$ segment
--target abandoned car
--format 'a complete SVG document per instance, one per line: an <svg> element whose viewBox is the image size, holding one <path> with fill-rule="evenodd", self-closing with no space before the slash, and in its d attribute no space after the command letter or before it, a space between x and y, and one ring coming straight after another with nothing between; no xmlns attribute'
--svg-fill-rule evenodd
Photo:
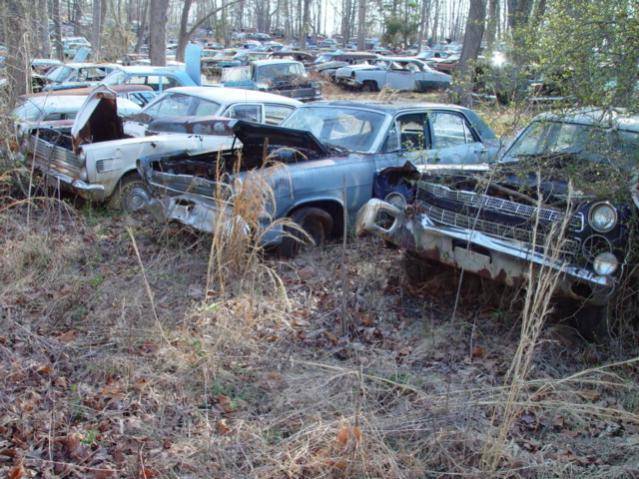
<svg viewBox="0 0 639 479"><path fill-rule="evenodd" d="M373 64L365 64L342 67L335 72L335 82L346 88L367 91L378 91L384 88L388 88L401 91L424 91L448 87L451 83L451 76L434 70L418 59L406 57L381 57Z"/></svg>
<svg viewBox="0 0 639 479"><path fill-rule="evenodd" d="M68 88L75 88L87 85L94 82L98 82L102 80L112 71L120 68L120 65L110 64L78 63L67 63L53 68L44 75L33 74L33 82L39 86L39 90L47 91L51 91Z"/></svg>
<svg viewBox="0 0 639 479"><path fill-rule="evenodd" d="M336 52L324 53L317 58L313 67L313 70L320 74L322 77L331 79L333 82L335 79L335 74L338 69L350 65L369 64L380 58L377 54L366 52L344 52L338 51Z"/></svg>
<svg viewBox="0 0 639 479"><path fill-rule="evenodd" d="M136 162L138 158L152 154L188 151L192 154L203 151L211 153L229 148L234 144L231 132L223 128L217 129L211 128L212 120L222 115L278 124L301 104L295 100L270 94L232 89L197 87L178 88L166 93L146 109L133 116L139 122L127 122L130 131L138 128L139 136L128 134L116 109L114 92L101 86L84 102L74 122L50 123L31 129L27 151L34 154L37 167L57 186L65 187L88 199L99 202L108 201L112 207L134 212L146 203L146 189L137 173ZM117 98L118 108L123 99Z"/></svg>
<svg viewBox="0 0 639 479"><path fill-rule="evenodd" d="M68 124L70 125L86 101L87 95L57 95L52 94L44 95L37 94L23 99L22 103L13 110L12 115L14 121L16 134L18 139L22 140L24 135L28 134L35 127L39 127L44 123L65 120L69 120ZM118 109L122 115L129 115L134 114L140 111L140 107L135 103L124 97L118 96L117 101Z"/></svg>
<svg viewBox="0 0 639 479"><path fill-rule="evenodd" d="M127 117L124 127L125 134L132 136L144 136L147 132L148 125L154 121L163 120L167 123L180 117L192 117L219 116L277 125L287 118L302 103L294 99L257 91L244 90L232 88L189 87L178 87L170 90L161 95L137 114Z"/></svg>
<svg viewBox="0 0 639 479"><path fill-rule="evenodd" d="M227 87L231 87L263 91L290 97L302 101L312 101L321 99L321 90L319 84L310 80L302 63L291 60L271 60L252 61L249 66L243 67L227 68L222 71L221 83Z"/></svg>
<svg viewBox="0 0 639 479"><path fill-rule="evenodd" d="M264 217L266 222L280 217L290 217L309 233L317 245L327 238L341 234L345 215L351 223L357 211L372 195L375 172L410 161L414 163L455 164L471 164L489 161L497 151L497 140L489 127L471 110L451 105L367 103L333 101L304 105L285 120L282 128L239 121L231 126L243 146L239 173L235 173L235 152L230 150L221 155L216 153L155 155L140 160L141 176L147 181L152 197L148 207L161 220L174 220L204 232L214 232L217 217L226 217L228 209L220 205L213 193L219 185L217 179L221 169L229 187L246 176L247 171L264 166L265 159L277 166L264 168L264 176L272 188L274 203ZM264 243L277 247L283 256L294 254L297 243L284 235L281 228L270 228L270 236L261 238Z"/></svg>
<svg viewBox="0 0 639 479"><path fill-rule="evenodd" d="M534 119L519 135L494 166L485 172L456 170L426 171L410 167L384 171L376 180L376 198L368 202L360 211L357 228L360 234L371 232L404 249L407 255L406 270L411 280L422 277L430 264L441 263L513 286L524 283L530 271L546 268L559 274L558 293L582 307L585 299L589 318L601 317L601 307L609 302L612 294L636 264L629 242L636 227L637 210L639 206L636 174L639 163L639 117L588 108L565 116L545 114Z"/></svg>

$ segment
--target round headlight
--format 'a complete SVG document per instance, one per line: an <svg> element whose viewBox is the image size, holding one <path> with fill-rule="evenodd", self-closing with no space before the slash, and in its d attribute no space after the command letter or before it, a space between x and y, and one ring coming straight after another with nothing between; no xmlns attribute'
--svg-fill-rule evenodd
<svg viewBox="0 0 639 479"><path fill-rule="evenodd" d="M618 261L614 254L609 252L605 252L597 255L593 263L593 267L596 273L600 275L611 275L617 270L618 266Z"/></svg>
<svg viewBox="0 0 639 479"><path fill-rule="evenodd" d="M404 210L407 205L407 201L403 194L395 192L391 192L385 197L385 201L400 209L400 210Z"/></svg>
<svg viewBox="0 0 639 479"><path fill-rule="evenodd" d="M611 230L616 226L617 220L617 212L614 207L607 203L599 203L592 206L589 213L589 222L592 228L598 232L605 233Z"/></svg>

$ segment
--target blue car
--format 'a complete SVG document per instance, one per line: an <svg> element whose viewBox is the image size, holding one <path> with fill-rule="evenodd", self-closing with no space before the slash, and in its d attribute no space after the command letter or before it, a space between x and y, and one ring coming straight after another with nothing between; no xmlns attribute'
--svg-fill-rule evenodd
<svg viewBox="0 0 639 479"><path fill-rule="evenodd" d="M302 101L312 101L321 99L321 90L319 84L310 80L302 63L292 60L269 59L250 62L247 67L230 68L223 71L221 81L224 86L244 89L264 91L290 97Z"/></svg>

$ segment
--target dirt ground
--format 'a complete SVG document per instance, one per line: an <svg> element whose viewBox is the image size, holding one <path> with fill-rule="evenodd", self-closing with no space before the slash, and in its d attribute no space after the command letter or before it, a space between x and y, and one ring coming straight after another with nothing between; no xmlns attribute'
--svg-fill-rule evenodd
<svg viewBox="0 0 639 479"><path fill-rule="evenodd" d="M294 260L284 261L267 254L251 265L253 270L230 273L223 282L211 280L210 239L171 225L160 225L144 215L129 217L70 198L21 198L5 174L0 217L0 471L8 477L149 478L268 478L639 477L639 349L618 337L599 345L584 340L568 325L550 319L541 331L528 377L519 379L519 393L513 403L507 376L520 340L521 295L472 278L441 268L420 288L408 283L401 270L401 251L387 248L374 238L354 239L306 251ZM505 134L522 115L502 113L490 119Z"/></svg>

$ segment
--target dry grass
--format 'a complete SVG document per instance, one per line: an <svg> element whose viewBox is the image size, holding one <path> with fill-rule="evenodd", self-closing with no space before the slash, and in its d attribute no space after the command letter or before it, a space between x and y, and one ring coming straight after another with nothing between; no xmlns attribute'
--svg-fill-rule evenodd
<svg viewBox="0 0 639 479"><path fill-rule="evenodd" d="M210 237L196 236L175 228L161 228L146 218L123 218L102 209L46 207L47 202L32 202L32 222L26 227L26 203L9 198L0 214L0 303L0 368L0 472L18 471L47 477L386 478L473 477L505 477L631 477L638 474L639 396L637 352L618 358L603 345L596 348L556 325L542 327L548 283L542 275L525 302L523 335L519 331L520 302L491 303L468 282L462 289L455 324L450 321L455 296L447 270L424 291L415 291L402 281L398 253L372 241L348 243L341 262L342 244L306 252L292 261L280 261L256 249L239 229L217 231ZM257 203L269 199L258 180L244 182L235 199L219 194L232 213L260 234ZM498 454L482 456L499 438ZM341 329L344 312L350 317L345 334Z"/></svg>

